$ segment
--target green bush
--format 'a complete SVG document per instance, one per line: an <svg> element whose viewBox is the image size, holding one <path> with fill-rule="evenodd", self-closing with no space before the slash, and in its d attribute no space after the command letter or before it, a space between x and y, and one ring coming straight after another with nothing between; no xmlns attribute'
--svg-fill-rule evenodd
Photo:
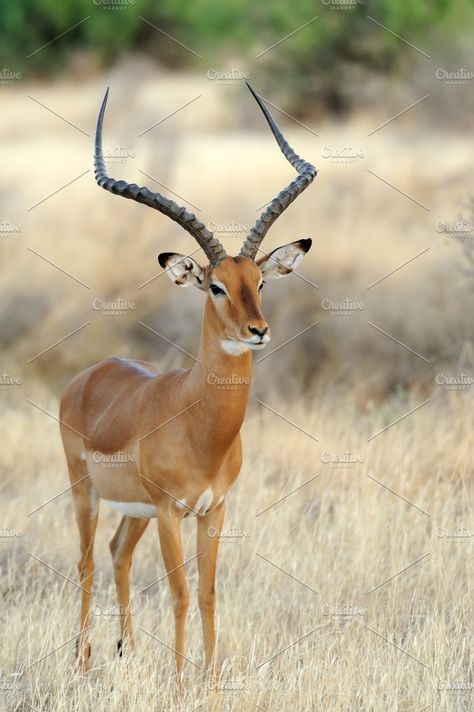
<svg viewBox="0 0 474 712"><path fill-rule="evenodd" d="M445 35L451 45L473 28L474 4L471 0L323 0L315 4L314 0L274 0L270 3L257 3L253 0L196 0L186 3L180 0L103 0L19 0L0 4L0 25L3 29L0 47L0 65L25 74L50 76L66 66L71 53L80 50L92 53L103 63L109 63L132 49L148 53L161 62L177 66L194 63L197 69L218 65L225 57L246 56L248 68L268 72L279 81L311 95L318 76L331 76L338 66L347 61L377 70L395 68L399 57L407 55L407 45L394 35L400 36L415 44L427 42L432 34ZM256 55L316 16L320 17L257 60ZM199 65L195 56L142 20L140 15L202 56ZM367 14L388 28L389 33L366 18ZM342 9L342 3L353 3L350 8Z"/></svg>

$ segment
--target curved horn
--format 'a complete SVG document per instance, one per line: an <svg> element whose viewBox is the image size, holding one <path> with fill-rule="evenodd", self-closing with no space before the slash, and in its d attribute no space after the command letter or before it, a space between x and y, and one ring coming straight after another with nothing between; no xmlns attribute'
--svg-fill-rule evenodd
<svg viewBox="0 0 474 712"><path fill-rule="evenodd" d="M97 122L95 138L94 170L96 181L99 186L112 193L144 204L166 215L179 224L194 237L207 256L211 265L215 266L226 257L225 249L213 234L194 214L158 193L136 184L130 184L122 180L117 181L107 175L102 148L102 128L109 89L107 89L100 110Z"/></svg>
<svg viewBox="0 0 474 712"><path fill-rule="evenodd" d="M289 145L283 136L272 116L260 98L247 82L248 87L261 109L284 156L298 172L299 176L277 195L262 214L247 236L241 249L240 254L254 259L262 241L270 227L283 212L296 198L315 178L317 171L315 167L298 156Z"/></svg>

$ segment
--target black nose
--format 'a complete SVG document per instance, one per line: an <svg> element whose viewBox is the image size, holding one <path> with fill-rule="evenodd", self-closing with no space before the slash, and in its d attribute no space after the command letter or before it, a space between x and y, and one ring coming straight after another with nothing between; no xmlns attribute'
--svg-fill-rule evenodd
<svg viewBox="0 0 474 712"><path fill-rule="evenodd" d="M268 326L261 330L253 326L249 325L248 329L251 333L256 335L260 337L261 339L265 335L268 330Z"/></svg>

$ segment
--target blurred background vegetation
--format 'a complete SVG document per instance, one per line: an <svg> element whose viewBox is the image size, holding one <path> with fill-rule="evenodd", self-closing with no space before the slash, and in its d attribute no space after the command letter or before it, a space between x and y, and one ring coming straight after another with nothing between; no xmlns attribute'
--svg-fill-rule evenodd
<svg viewBox="0 0 474 712"><path fill-rule="evenodd" d="M4 30L0 50L0 63L25 75L50 78L77 65L91 67L108 66L126 53L139 52L150 56L169 68L180 69L196 61L196 54L209 63L225 57L246 56L271 78L269 82L292 90L296 110L314 102L321 103L331 110L343 111L350 102L349 89L340 81L348 66L374 72L407 72L407 39L413 44L429 42L442 54L452 51L454 46L467 48L474 26L474 5L472 0L325 0L276 1L256 4L253 0L229 0L219 3L214 0L197 0L187 3L177 0L110 0L19 0L0 4L0 24ZM292 36L291 41L280 43L278 52L263 53L269 47L305 24L306 28ZM164 32L177 39L196 53L183 51L182 45L170 40ZM27 50L31 53L51 42L49 49L29 57ZM156 25L163 33L159 33L152 25ZM60 41L53 41L64 33Z"/></svg>
<svg viewBox="0 0 474 712"><path fill-rule="evenodd" d="M172 249L186 254L194 244L181 229L162 215L98 191L91 172L92 140L97 108L106 86L112 87L104 135L110 174L176 195L209 224L239 225L236 233L215 229L228 251L234 255L261 207L289 181L292 171L279 152L242 80L246 75L270 105L294 149L318 167L315 184L274 225L265 243L269 249L302 236L314 237L314 248L301 267L303 276L265 289L265 314L273 328L275 347L301 330L304 335L272 356L272 369L260 367L259 384L295 394L325 383L350 393L363 409L416 390L415 398L431 394L439 368L457 373L461 351L474 343L473 259L466 261L461 244L472 244L472 148L474 101L471 78L447 83L436 72L472 70L473 0L277 0L273 2L196 0L188 3L169 0L20 0L0 5L0 69L2 169L0 178L0 333L4 370L47 385L56 395L74 373L111 354L157 360L162 369L191 362L141 325L141 321L192 353L198 345L202 305L199 295L181 292L159 276L156 254ZM136 308L118 318L95 311L93 298L131 300ZM324 309L324 299L359 299L365 309L343 316ZM240 72L237 80L210 81L209 70ZM338 160L339 153L349 150L352 160ZM464 232L455 226L462 217L468 224ZM452 226L451 235L439 229L439 224Z"/></svg>

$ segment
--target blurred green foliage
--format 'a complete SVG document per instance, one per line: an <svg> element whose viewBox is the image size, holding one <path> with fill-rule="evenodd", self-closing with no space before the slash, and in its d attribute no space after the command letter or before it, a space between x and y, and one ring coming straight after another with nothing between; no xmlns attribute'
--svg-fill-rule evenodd
<svg viewBox="0 0 474 712"><path fill-rule="evenodd" d="M0 25L2 32L0 47L0 66L27 74L50 76L66 67L73 54L83 52L95 55L101 63L109 63L128 51L142 51L169 65L180 66L198 61L194 55L166 36L165 32L198 53L209 66L222 68L222 61L231 57L249 57L260 66L286 82L299 82L308 95L316 88L317 74L329 74L345 62L386 70L395 67L400 56L410 51L397 35L416 45L434 36L452 44L474 27L474 0L318 0L276 0L258 3L253 0L226 0L220 3L215 0L89 0L5 0L0 5ZM256 55L306 23L310 23L257 60ZM365 16L370 16L390 30L386 31Z"/></svg>

